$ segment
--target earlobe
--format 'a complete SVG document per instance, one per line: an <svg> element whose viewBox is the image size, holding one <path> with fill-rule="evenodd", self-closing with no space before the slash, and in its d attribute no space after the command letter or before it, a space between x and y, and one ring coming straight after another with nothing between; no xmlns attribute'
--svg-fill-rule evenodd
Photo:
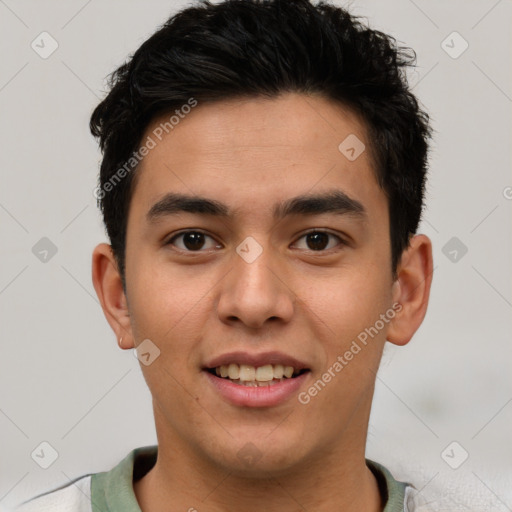
<svg viewBox="0 0 512 512"><path fill-rule="evenodd" d="M387 341L397 345L404 345L408 343L421 324L426 314L430 293L433 269L432 246L430 239L425 235L415 235L410 241L408 248L403 252L397 273L397 280L393 283L392 292L393 303L400 303L401 307L391 322L387 334Z"/></svg>
<svg viewBox="0 0 512 512"><path fill-rule="evenodd" d="M122 338L122 349L134 348L134 344L126 298L123 288L120 274L118 268L111 246L105 243L101 243L94 249L92 257L92 276L93 284L95 289L105 316L107 320L114 332L118 340Z"/></svg>

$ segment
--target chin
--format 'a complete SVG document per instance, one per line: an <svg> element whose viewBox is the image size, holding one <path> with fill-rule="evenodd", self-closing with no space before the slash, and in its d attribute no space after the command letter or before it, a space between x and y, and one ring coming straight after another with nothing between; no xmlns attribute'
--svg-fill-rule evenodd
<svg viewBox="0 0 512 512"><path fill-rule="evenodd" d="M285 432L278 438L269 439L268 431L259 436L249 435L228 437L226 441L228 445L211 454L212 444L203 447L209 452L208 456L217 467L221 467L226 471L242 477L255 478L266 478L273 476L283 475L291 471L295 467L302 466L303 460L307 455L304 445L298 435L296 442L292 442L292 437Z"/></svg>

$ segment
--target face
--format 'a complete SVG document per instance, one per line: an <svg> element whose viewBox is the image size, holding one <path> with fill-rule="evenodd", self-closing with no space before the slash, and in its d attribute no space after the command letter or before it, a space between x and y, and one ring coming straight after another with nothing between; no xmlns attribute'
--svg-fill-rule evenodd
<svg viewBox="0 0 512 512"><path fill-rule="evenodd" d="M376 182L365 127L353 113L324 98L288 93L275 99L245 99L198 105L151 149L140 165L127 223L126 258L126 296L134 345L148 339L161 353L150 365L140 365L152 394L159 443L173 444L197 459L238 472L285 472L306 463L319 465L326 456L347 454L352 447L364 445L375 376L392 317L393 293L388 207L385 195ZM351 150L340 152L339 144L354 134L367 148L354 161ZM143 139L151 135L163 119L154 120ZM294 372L292 377L283 376L283 371Z"/></svg>

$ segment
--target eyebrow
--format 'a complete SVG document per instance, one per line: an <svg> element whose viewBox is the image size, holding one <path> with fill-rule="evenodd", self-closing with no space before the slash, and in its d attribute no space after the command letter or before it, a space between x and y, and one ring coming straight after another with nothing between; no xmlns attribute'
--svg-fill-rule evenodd
<svg viewBox="0 0 512 512"><path fill-rule="evenodd" d="M292 215L312 216L327 213L343 215L349 215L363 219L367 217L367 212L362 203L340 190L334 190L323 193L301 195L275 204L273 208L273 216L276 221ZM177 193L169 193L151 207L146 216L148 222L153 222L165 216L176 214L183 212L227 218L233 215L228 206L222 202L204 197Z"/></svg>

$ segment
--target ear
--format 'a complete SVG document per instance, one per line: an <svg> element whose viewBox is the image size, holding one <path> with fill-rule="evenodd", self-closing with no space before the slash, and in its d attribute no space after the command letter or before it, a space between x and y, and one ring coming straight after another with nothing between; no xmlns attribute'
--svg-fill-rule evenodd
<svg viewBox="0 0 512 512"><path fill-rule="evenodd" d="M393 285L392 295L394 303L401 303L402 309L396 309L396 315L390 322L387 335L387 341L397 345L404 345L408 343L421 324L426 314L430 292L433 270L432 243L426 235L416 235L411 238L408 248L404 250L397 271L397 278Z"/></svg>
<svg viewBox="0 0 512 512"><path fill-rule="evenodd" d="M102 307L105 316L115 334L118 339L122 338L122 349L134 348L134 343L126 297L123 289L121 277L118 268L111 246L105 243L101 243L94 249L92 259L92 276L93 284Z"/></svg>

